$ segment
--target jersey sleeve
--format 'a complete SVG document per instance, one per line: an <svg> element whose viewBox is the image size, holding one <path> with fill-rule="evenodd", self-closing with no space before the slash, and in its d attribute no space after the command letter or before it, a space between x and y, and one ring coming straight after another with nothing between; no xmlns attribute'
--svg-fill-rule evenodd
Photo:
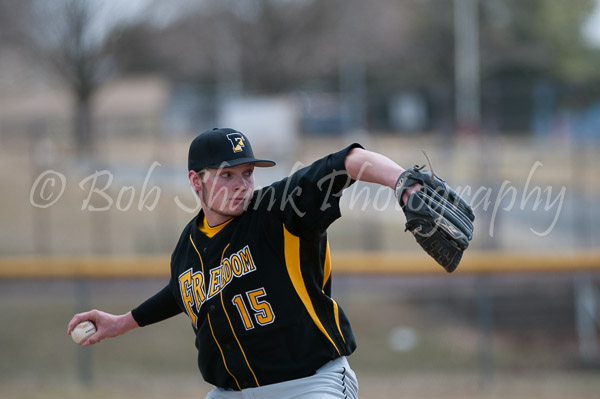
<svg viewBox="0 0 600 399"><path fill-rule="evenodd" d="M173 295L169 284L159 292L145 301L136 308L132 310L132 315L140 327L156 323L174 316L182 312Z"/></svg>
<svg viewBox="0 0 600 399"><path fill-rule="evenodd" d="M341 215L339 203L343 190L355 182L347 174L345 167L345 159L350 150L354 148L363 148L360 144L355 143L340 151L328 155L297 171L286 178L268 187L262 192L263 198L271 198L269 190L272 190L276 200L270 203L278 213L286 227L291 233L299 236L313 232L322 232Z"/></svg>

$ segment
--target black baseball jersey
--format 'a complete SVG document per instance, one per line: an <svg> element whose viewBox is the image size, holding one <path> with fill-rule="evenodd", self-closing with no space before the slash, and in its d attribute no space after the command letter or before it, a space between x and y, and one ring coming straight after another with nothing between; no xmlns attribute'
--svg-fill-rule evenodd
<svg viewBox="0 0 600 399"><path fill-rule="evenodd" d="M199 369L207 382L219 387L240 390L309 376L329 360L351 354L357 346L347 317L331 295L331 261L326 229L340 215L339 199L343 190L353 182L346 173L344 163L348 150L360 145L354 144L339 152L327 156L275 183L255 191L246 211L228 222L211 238L200 230L204 215L203 210L186 226L171 257L171 279L164 291L131 312L140 325L150 324L182 311L190 317L196 336Z"/></svg>

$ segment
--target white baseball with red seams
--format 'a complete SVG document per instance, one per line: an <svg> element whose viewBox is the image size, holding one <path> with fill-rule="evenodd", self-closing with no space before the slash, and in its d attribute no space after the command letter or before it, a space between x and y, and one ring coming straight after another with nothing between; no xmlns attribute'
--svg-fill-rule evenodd
<svg viewBox="0 0 600 399"><path fill-rule="evenodd" d="M80 323L72 330L71 335L72 338L75 343L79 344L87 338L96 332L96 328L94 324L90 321L85 321Z"/></svg>

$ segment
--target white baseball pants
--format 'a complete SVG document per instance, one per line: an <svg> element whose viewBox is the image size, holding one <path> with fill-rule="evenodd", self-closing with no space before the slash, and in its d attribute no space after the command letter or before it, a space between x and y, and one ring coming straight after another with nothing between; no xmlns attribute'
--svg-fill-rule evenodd
<svg viewBox="0 0 600 399"><path fill-rule="evenodd" d="M233 391L220 388L215 388L207 395L206 399L358 399L358 384L355 373L350 367L345 356L327 363L316 371L315 375L299 379L268 385L261 387L244 389L240 391Z"/></svg>

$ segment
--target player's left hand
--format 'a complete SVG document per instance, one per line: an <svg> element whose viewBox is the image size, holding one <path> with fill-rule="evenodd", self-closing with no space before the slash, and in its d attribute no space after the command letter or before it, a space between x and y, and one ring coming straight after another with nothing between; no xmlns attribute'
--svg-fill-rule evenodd
<svg viewBox="0 0 600 399"><path fill-rule="evenodd" d="M396 183L395 193L407 219L406 230L411 231L420 246L448 272L454 271L459 263L472 238L473 230L474 213L470 205L442 180L431 171L416 166L403 172Z"/></svg>
<svg viewBox="0 0 600 399"><path fill-rule="evenodd" d="M423 186L421 184L417 183L416 183L405 189L402 195L402 203L406 204L408 202L408 198L413 194L420 190Z"/></svg>

